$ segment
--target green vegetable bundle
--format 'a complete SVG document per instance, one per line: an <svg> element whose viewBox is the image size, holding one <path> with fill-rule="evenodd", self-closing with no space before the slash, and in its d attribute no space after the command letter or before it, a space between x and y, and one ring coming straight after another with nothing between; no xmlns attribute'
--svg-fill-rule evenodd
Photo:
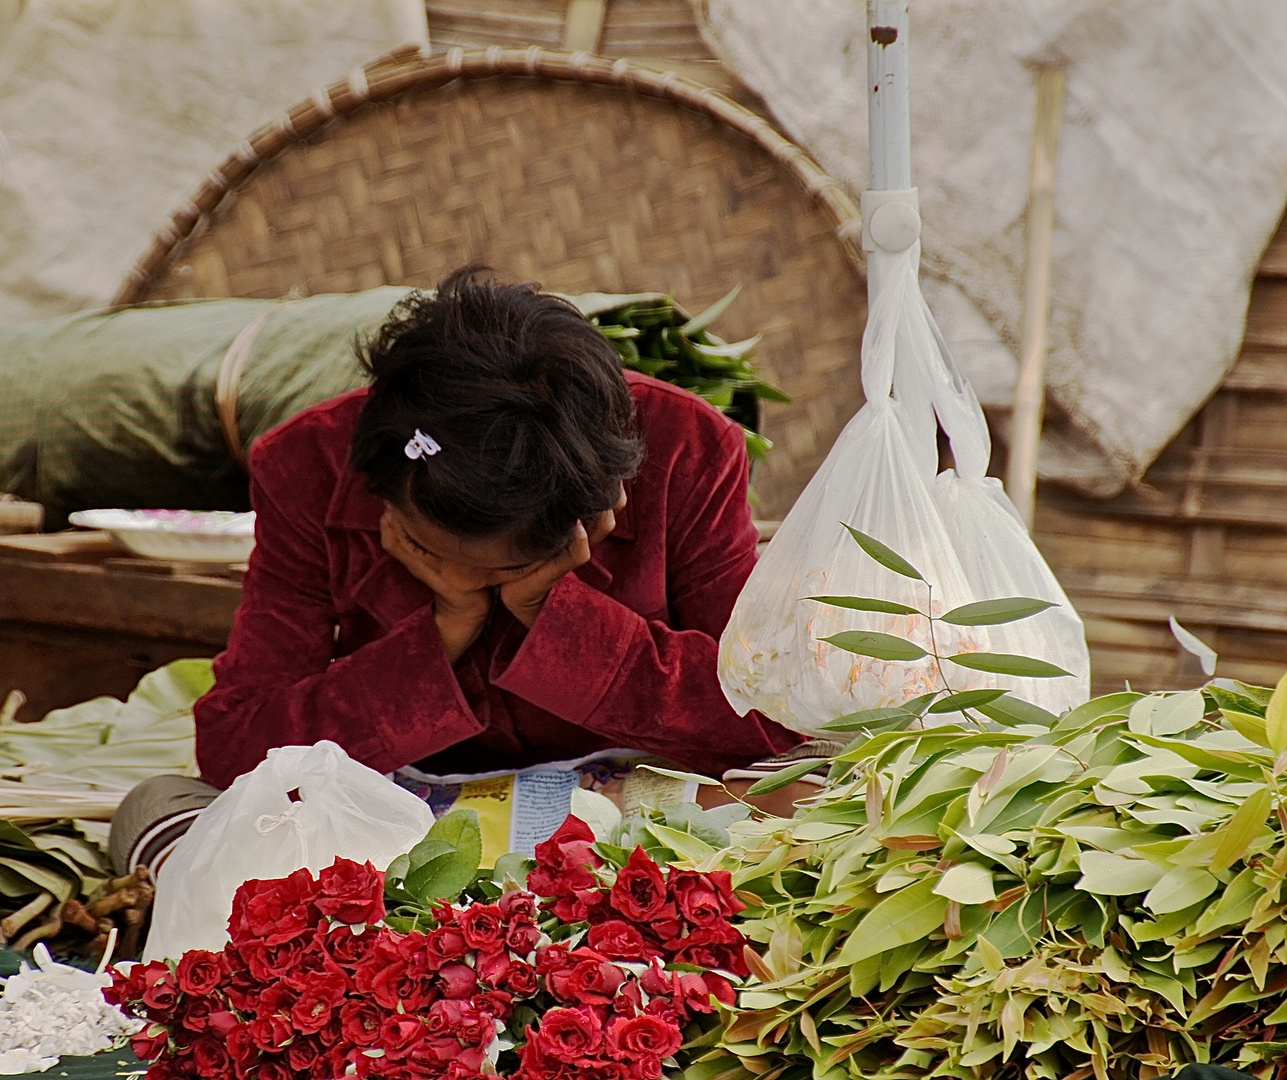
<svg viewBox="0 0 1287 1080"><path fill-rule="evenodd" d="M746 431L748 453L752 459L761 459L773 444L755 429L757 399L789 403L790 397L758 378L750 361L761 336L729 344L709 332L709 327L727 310L741 289L735 289L699 315L690 318L668 295L644 294L634 297L604 297L605 301L628 302L591 315L591 320L621 354L623 366L690 390L740 423Z"/></svg>
<svg viewBox="0 0 1287 1080"><path fill-rule="evenodd" d="M742 929L768 948L715 1048L687 1073L689 1080L744 1078L906 1080L929 1077L1149 1078L1194 1060L1233 1064L1267 1076L1287 1055L1287 931L1287 815L1281 778L1287 769L1287 678L1277 692L1224 681L1179 694L1110 694L1043 724L993 711L992 722L871 733L889 717L857 715L843 724L860 733L834 764L830 787L792 820L772 819L731 825L734 845L715 860L734 871L735 886L760 898Z"/></svg>

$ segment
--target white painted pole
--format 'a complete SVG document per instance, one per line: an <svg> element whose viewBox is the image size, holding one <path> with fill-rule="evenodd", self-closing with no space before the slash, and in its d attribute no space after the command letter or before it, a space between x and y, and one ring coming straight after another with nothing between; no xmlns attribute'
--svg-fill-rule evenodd
<svg viewBox="0 0 1287 1080"><path fill-rule="evenodd" d="M877 191L910 189L911 183L908 55L908 0L867 0L868 45L868 78L870 189Z"/></svg>

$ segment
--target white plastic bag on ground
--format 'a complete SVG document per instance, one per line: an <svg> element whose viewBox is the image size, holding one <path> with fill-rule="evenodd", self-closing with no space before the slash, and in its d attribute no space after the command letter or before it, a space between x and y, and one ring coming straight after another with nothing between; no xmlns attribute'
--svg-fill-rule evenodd
<svg viewBox="0 0 1287 1080"><path fill-rule="evenodd" d="M816 736L829 720L864 709L893 706L930 691L1007 687L1055 712L1083 700L1088 681L1088 658L1081 623L995 481L984 476L990 449L986 425L973 393L954 368L921 295L916 277L919 248L896 254L869 252L869 270L881 281L864 334L862 379L867 402L846 429L774 537L740 595L720 643L719 674L726 695L740 713L755 709L795 730ZM820 639L848 630L868 630L902 637L942 656L965 652L1012 652L1048 661L1075 674L1055 680L1018 679L925 660L887 660L852 654ZM1062 604L1016 624L962 628L937 622L932 641L929 621L920 616L849 610L808 599L820 595L870 597L940 614L967 603L1010 596L1027 596ZM844 532L843 524L868 534L911 562L925 581L900 576L875 561ZM962 472L936 476L940 422Z"/></svg>
<svg viewBox="0 0 1287 1080"><path fill-rule="evenodd" d="M312 746L290 746L272 750L256 769L239 777L205 809L165 862L158 875L156 904L144 959L177 959L189 949L220 950L228 940L227 924L236 890L246 880L279 878L305 866L316 874L339 857L372 862L379 870L423 839L435 819L427 804L382 775L352 759L334 742L322 741Z"/></svg>

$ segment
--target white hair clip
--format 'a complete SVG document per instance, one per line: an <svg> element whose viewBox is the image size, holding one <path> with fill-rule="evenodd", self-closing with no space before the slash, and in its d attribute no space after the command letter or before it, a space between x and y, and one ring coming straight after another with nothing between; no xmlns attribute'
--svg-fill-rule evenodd
<svg viewBox="0 0 1287 1080"><path fill-rule="evenodd" d="M441 452L442 448L438 442L417 428L413 436L406 444L404 451L407 457L413 460L431 457Z"/></svg>

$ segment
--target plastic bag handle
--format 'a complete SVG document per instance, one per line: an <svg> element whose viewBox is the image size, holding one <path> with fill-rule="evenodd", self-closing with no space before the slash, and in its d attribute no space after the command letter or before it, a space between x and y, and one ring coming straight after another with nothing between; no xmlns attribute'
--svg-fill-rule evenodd
<svg viewBox="0 0 1287 1080"><path fill-rule="evenodd" d="M864 332L862 378L864 393L870 403L893 398L900 406L901 419L923 474L931 478L937 471L936 429L940 424L951 446L959 475L972 480L984 478L992 449L986 420L974 391L957 366L921 292L918 279L920 248L918 244L894 254L879 249L868 253L868 273L880 281Z"/></svg>

